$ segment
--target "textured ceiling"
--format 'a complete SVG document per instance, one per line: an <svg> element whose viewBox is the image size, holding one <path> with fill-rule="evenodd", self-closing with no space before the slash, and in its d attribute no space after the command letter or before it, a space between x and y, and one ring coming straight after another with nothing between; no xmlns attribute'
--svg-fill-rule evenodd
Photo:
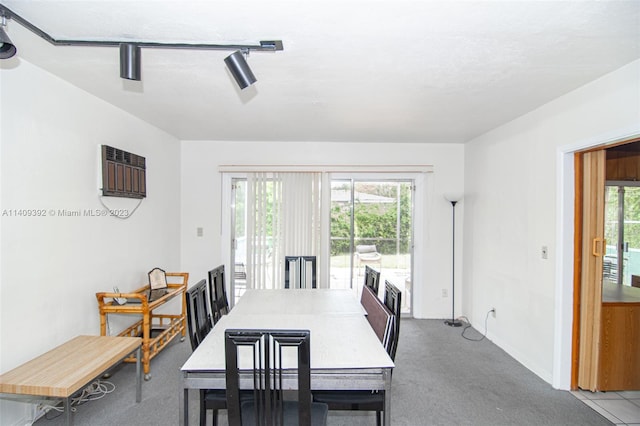
<svg viewBox="0 0 640 426"><path fill-rule="evenodd" d="M142 49L142 82L120 80L117 47L63 47L51 45L10 19L6 31L18 48L18 56L0 63L3 68L17 67L22 58L182 139L217 140L403 142L465 142L624 65L640 57L640 1L517 1L295 0L122 1L0 0L2 4L56 38L231 44L281 39L285 50L277 52L251 52L248 61L259 82L240 92L222 61L231 52L153 49Z"/></svg>

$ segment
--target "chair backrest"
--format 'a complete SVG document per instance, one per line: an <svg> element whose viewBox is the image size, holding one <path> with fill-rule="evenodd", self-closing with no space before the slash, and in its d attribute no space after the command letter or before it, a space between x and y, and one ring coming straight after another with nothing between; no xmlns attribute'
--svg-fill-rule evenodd
<svg viewBox="0 0 640 426"><path fill-rule="evenodd" d="M284 288L317 288L316 256L285 256L285 277Z"/></svg>
<svg viewBox="0 0 640 426"><path fill-rule="evenodd" d="M355 251L359 254L368 254L373 257L374 256L378 254L377 250L376 245L356 245Z"/></svg>
<svg viewBox="0 0 640 426"><path fill-rule="evenodd" d="M373 292L369 287L363 285L361 297L361 303L367 314L367 319L375 333L389 354L391 354L394 325L394 315Z"/></svg>
<svg viewBox="0 0 640 426"><path fill-rule="evenodd" d="M375 294L378 294L379 289L380 277L380 272L374 269L367 265L365 267L365 278L364 285L372 289Z"/></svg>
<svg viewBox="0 0 640 426"><path fill-rule="evenodd" d="M394 361L398 344L399 336L401 312L401 308L402 292L393 284L386 280L385 281L384 304L394 315L394 329L391 350L389 354Z"/></svg>
<svg viewBox="0 0 640 426"><path fill-rule="evenodd" d="M270 426L281 425L283 420L283 389L292 387L286 381L290 379L296 381L298 392L298 425L303 426L311 426L310 355L310 332L306 330L293 330L227 329L225 333L226 385L228 418L230 426L255 423L249 417L253 417L257 426ZM254 389L253 410L242 410L240 398L241 383L243 389ZM291 351L296 352L296 365L292 365ZM243 406L248 403L243 396ZM242 375L239 365L242 366Z"/></svg>
<svg viewBox="0 0 640 426"><path fill-rule="evenodd" d="M211 323L209 311L207 307L207 285L206 280L202 279L198 283L186 290L187 308L187 323L191 345L193 351L202 342L211 329Z"/></svg>
<svg viewBox="0 0 640 426"><path fill-rule="evenodd" d="M221 265L208 272L209 286L209 293L212 315L213 324L217 323L221 316L228 314L229 310L228 297L227 299L225 284L225 276L224 265Z"/></svg>

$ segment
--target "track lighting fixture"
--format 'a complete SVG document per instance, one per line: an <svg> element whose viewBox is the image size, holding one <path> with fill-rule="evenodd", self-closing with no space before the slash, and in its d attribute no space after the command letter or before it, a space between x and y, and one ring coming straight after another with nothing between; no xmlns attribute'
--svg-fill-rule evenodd
<svg viewBox="0 0 640 426"><path fill-rule="evenodd" d="M12 57L16 54L17 50L15 46L11 41L4 29L6 26L6 18L3 14L1 19L0 34L0 59L7 59Z"/></svg>
<svg viewBox="0 0 640 426"><path fill-rule="evenodd" d="M181 43L167 43L127 40L123 41L109 40L87 40L67 39L61 40L55 39L45 32L9 9L0 3L0 15L2 19L2 27L0 27L0 59L10 58L15 55L16 49L4 30L6 18L13 19L32 32L56 46L86 46L119 47L120 51L120 78L141 81L141 48L187 49L198 50L234 50L232 54L225 58L225 62L241 89L245 88L257 81L246 61L244 56L248 56L250 51L283 51L283 44L281 40L260 41L258 45L233 45L201 43L197 44Z"/></svg>
<svg viewBox="0 0 640 426"><path fill-rule="evenodd" d="M130 43L122 43L120 46L120 77L124 79L139 81L141 80L141 50L138 45Z"/></svg>
<svg viewBox="0 0 640 426"><path fill-rule="evenodd" d="M244 55L248 55L248 50L242 51L238 50L225 58L224 60L227 66L237 83L240 89L244 89L257 81L246 60Z"/></svg>

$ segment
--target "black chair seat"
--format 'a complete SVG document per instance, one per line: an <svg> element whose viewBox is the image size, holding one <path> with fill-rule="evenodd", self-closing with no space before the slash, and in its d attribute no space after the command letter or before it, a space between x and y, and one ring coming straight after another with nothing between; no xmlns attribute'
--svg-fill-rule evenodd
<svg viewBox="0 0 640 426"><path fill-rule="evenodd" d="M213 425L217 426L217 410L223 409L227 409L226 390L210 389L202 389L200 392L200 402L201 406L200 426L206 426L206 410L213 410ZM251 400L253 402L253 392L248 390L242 390L240 393L240 401L242 402Z"/></svg>
<svg viewBox="0 0 640 426"><path fill-rule="evenodd" d="M283 401L283 420L282 424L288 426L298 426L299 412L297 401ZM328 408L327 404L319 403L311 403L311 426L325 426L326 424L328 412ZM249 401L246 401L241 404L242 420L242 426L256 426L255 415L255 403L253 399Z"/></svg>
<svg viewBox="0 0 640 426"><path fill-rule="evenodd" d="M217 403L219 403L218 409L226 409L226 390L208 389L201 390L203 398L209 409L215 409L214 406Z"/></svg>
<svg viewBox="0 0 640 426"><path fill-rule="evenodd" d="M322 403L327 404L330 410L352 410L375 411L384 411L384 391L358 390L350 390L340 391L328 390L326 391L313 391L313 400Z"/></svg>

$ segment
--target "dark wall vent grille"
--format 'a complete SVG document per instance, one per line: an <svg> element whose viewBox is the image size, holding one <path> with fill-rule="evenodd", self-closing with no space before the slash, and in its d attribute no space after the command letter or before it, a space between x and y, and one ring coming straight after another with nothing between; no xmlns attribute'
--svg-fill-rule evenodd
<svg viewBox="0 0 640 426"><path fill-rule="evenodd" d="M112 196L132 198L146 198L146 161L144 157L115 148L106 145L102 145L102 162L103 184L102 192L104 196Z"/></svg>

